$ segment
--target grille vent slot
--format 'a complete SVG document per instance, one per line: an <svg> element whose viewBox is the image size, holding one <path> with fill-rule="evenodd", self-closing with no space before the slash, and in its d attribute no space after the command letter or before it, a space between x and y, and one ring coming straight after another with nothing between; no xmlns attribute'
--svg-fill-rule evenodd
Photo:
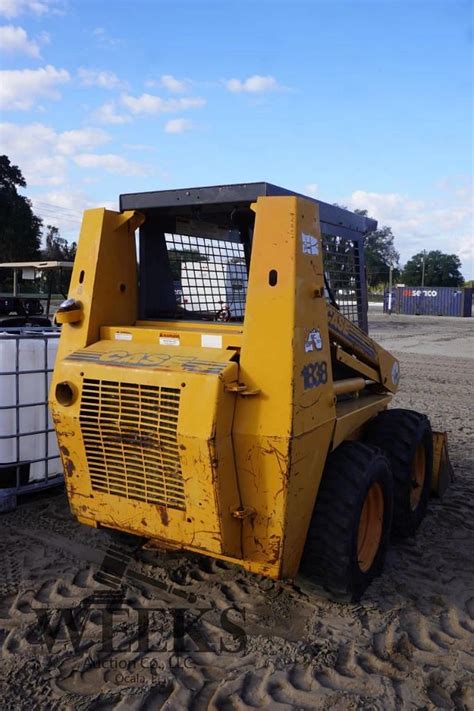
<svg viewBox="0 0 474 711"><path fill-rule="evenodd" d="M180 398L180 389L94 379L84 379L80 411L80 423L90 477L93 490L115 495L152 504L157 504L176 509L185 509L184 487L177 441L177 428Z"/></svg>

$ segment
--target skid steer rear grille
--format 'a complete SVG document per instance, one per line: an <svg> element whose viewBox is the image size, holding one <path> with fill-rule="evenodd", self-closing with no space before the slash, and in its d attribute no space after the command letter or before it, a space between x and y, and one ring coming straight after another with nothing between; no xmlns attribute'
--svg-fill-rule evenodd
<svg viewBox="0 0 474 711"><path fill-rule="evenodd" d="M177 428L180 398L180 389L93 379L84 379L80 411L80 422L90 477L93 490L104 492L143 502L163 505L170 508L185 509L184 488L177 442Z"/></svg>

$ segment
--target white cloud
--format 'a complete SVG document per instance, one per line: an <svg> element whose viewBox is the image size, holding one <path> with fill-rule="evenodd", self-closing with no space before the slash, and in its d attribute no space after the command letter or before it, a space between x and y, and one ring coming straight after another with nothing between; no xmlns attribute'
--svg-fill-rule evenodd
<svg viewBox="0 0 474 711"><path fill-rule="evenodd" d="M188 119L182 118L175 118L177 119L172 119L166 122L165 127L165 132L173 134L179 134L191 129L194 127L194 123Z"/></svg>
<svg viewBox="0 0 474 711"><path fill-rule="evenodd" d="M2 52L7 53L22 53L34 58L40 58L40 50L38 42L29 38L26 32L22 27L18 27L11 25L7 25L0 27L0 47Z"/></svg>
<svg viewBox="0 0 474 711"><path fill-rule="evenodd" d="M206 101L200 97L187 97L167 99L151 94L145 93L138 97L131 96L126 94L122 95L121 100L124 106L134 114L156 115L158 114L174 112L196 108L199 108L205 105Z"/></svg>
<svg viewBox="0 0 474 711"><path fill-rule="evenodd" d="M110 135L101 129L93 128L83 128L63 132L58 135L56 145L58 152L64 155L71 155L79 151L89 150L105 143L111 140Z"/></svg>
<svg viewBox="0 0 474 711"><path fill-rule="evenodd" d="M0 0L0 14L10 19L18 16L24 13L30 12L39 16L44 15L48 13L57 11L57 2L54 0Z"/></svg>
<svg viewBox="0 0 474 711"><path fill-rule="evenodd" d="M123 144L123 148L127 150L138 151L144 151L148 152L157 150L156 149L156 147L150 144L142 144L138 143L134 144L126 143L127 144Z"/></svg>
<svg viewBox="0 0 474 711"><path fill-rule="evenodd" d="M113 71L88 69L82 67L78 69L78 76L84 86L96 86L100 88L111 90L120 88L123 85L121 81Z"/></svg>
<svg viewBox="0 0 474 711"><path fill-rule="evenodd" d="M56 87L70 80L70 74L65 70L48 65L39 69L7 70L0 72L0 103L3 109L12 109L27 110L31 108L38 97L57 99L61 97Z"/></svg>
<svg viewBox="0 0 474 711"><path fill-rule="evenodd" d="M187 89L189 84L189 80L179 80L172 75L167 74L161 76L161 85L169 91L173 93L184 93Z"/></svg>
<svg viewBox="0 0 474 711"><path fill-rule="evenodd" d="M243 80L234 78L224 81L224 84L229 91L236 93L260 93L275 90L281 88L273 76L262 76L255 74Z"/></svg>
<svg viewBox="0 0 474 711"><path fill-rule="evenodd" d="M145 175L149 172L147 168L141 164L136 162L130 161L119 155L111 154L101 154L86 153L73 156L73 160L79 167L83 168L102 169L112 174L127 175Z"/></svg>
<svg viewBox="0 0 474 711"><path fill-rule="evenodd" d="M51 38L49 33L45 31L41 31L37 37L37 40L39 44L43 44L45 45L50 44Z"/></svg>
<svg viewBox="0 0 474 711"><path fill-rule="evenodd" d="M460 185L458 180L445 185L439 184L440 196L434 191L430 198L421 200L397 193L379 193L360 190L354 191L350 197L340 200L351 209L367 209L369 215L378 220L379 225L390 225L395 236L395 245L401 256L401 263L404 264L414 254L423 250L440 250L444 252L458 254L463 264L463 273L472 279L474 251L473 226L473 206L471 190L464 185Z"/></svg>
<svg viewBox="0 0 474 711"><path fill-rule="evenodd" d="M303 193L309 196L315 198L318 196L319 192L319 185L315 183L312 183L305 185Z"/></svg>
<svg viewBox="0 0 474 711"><path fill-rule="evenodd" d="M367 209L371 216L378 220L382 214L387 219L398 219L401 213L415 213L424 206L423 201L409 199L408 197L398 193L384 193L370 192L358 190L353 192L348 200L350 208L359 209Z"/></svg>
<svg viewBox="0 0 474 711"><path fill-rule="evenodd" d="M59 132L41 123L35 123L22 126L12 123L2 123L0 127L0 133L3 149L12 162L20 166L28 185L34 186L43 185L61 186L67 178L68 157L77 151L91 150L108 141L110 137L106 132L99 129L89 128Z"/></svg>
<svg viewBox="0 0 474 711"><path fill-rule="evenodd" d="M57 134L53 129L45 125L38 123L21 126L11 123L2 123L0 128L3 149L13 163L18 164L24 175L28 185L59 185L64 181L66 173L66 158L56 152Z"/></svg>
<svg viewBox="0 0 474 711"><path fill-rule="evenodd" d="M77 241L82 220L84 210L97 207L110 207L110 209L117 209L117 205L103 201L99 203L91 198L82 190L65 182L60 188L55 188L47 192L37 194L31 198L35 214L42 218L44 225L52 225L59 228L61 236L71 241Z"/></svg>
<svg viewBox="0 0 474 711"><path fill-rule="evenodd" d="M131 117L117 112L115 102L108 102L99 107L93 114L93 118L100 123L114 125L120 125L131 121Z"/></svg>
<svg viewBox="0 0 474 711"><path fill-rule="evenodd" d="M178 94L185 93L189 90L192 84L191 80L187 79L178 79L170 74L161 75L160 80L151 79L145 80L144 85L148 88L156 88L158 87L163 88L172 93Z"/></svg>
<svg viewBox="0 0 474 711"><path fill-rule="evenodd" d="M123 43L121 39L116 38L110 35L105 28L101 27L96 27L93 31L93 36L94 36L99 47L106 49L113 49L119 47Z"/></svg>
<svg viewBox="0 0 474 711"><path fill-rule="evenodd" d="M28 184L27 194L32 200L35 213L43 219L45 225L49 224L59 227L62 236L70 240L77 239L83 211L88 208L101 206L116 210L118 203L104 200L108 195L103 192L107 185L100 171L93 171L95 176L102 179L102 188L100 192L100 202L91 199L77 183L71 184L69 173L71 166L77 171L75 158L86 167L101 167L112 172L128 170L127 174L141 174L145 169L124 159L120 156L100 156L98 161L94 157L94 149L110 140L110 135L101 129L89 127L60 132L42 123L34 123L22 126L11 122L0 124L0 133L2 149L9 157L12 163L19 166ZM85 177L92 177L84 170Z"/></svg>
<svg viewBox="0 0 474 711"><path fill-rule="evenodd" d="M67 212L72 216L80 215L89 206L87 198L84 194L68 186L68 190L54 190L37 196L32 199L32 203L38 203L45 207L57 207Z"/></svg>

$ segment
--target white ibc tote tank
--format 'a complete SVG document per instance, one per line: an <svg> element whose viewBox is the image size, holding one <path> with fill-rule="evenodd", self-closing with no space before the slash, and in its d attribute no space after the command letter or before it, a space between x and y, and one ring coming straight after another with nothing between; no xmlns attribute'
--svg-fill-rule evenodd
<svg viewBox="0 0 474 711"><path fill-rule="evenodd" d="M22 464L21 472L29 472L28 480L21 483L35 483L57 475L62 472L56 437L48 407L48 394L59 338L59 332L52 329L36 329L21 328L0 331L0 488L2 484L2 473L9 472L8 479L16 468L7 465Z"/></svg>

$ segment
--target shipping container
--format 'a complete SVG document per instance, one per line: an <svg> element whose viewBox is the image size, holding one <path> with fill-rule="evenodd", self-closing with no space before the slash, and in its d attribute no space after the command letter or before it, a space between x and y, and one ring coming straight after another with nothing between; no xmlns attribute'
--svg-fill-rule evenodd
<svg viewBox="0 0 474 711"><path fill-rule="evenodd" d="M384 312L388 312L401 314L466 317L472 316L473 288L444 287L400 286L392 289L391 298L387 289L384 296Z"/></svg>

